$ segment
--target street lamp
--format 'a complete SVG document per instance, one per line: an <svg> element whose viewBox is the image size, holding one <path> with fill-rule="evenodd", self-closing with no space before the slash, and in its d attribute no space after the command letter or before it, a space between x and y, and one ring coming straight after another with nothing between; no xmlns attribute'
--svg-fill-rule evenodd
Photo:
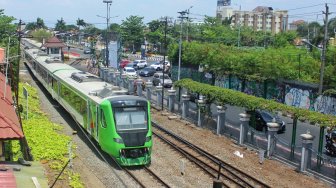
<svg viewBox="0 0 336 188"><path fill-rule="evenodd" d="M109 31L109 18L110 20L109 14L110 10L109 7L112 3L112 0L103 0L103 3L106 3L107 10L106 23L107 21L106 36L106 48L105 52L106 58L106 67L110 66L109 65L109 51L108 47L109 41L108 35Z"/></svg>

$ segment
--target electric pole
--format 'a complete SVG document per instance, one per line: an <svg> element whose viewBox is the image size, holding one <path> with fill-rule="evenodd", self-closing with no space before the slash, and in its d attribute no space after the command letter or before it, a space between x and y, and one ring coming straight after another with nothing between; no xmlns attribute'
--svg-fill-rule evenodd
<svg viewBox="0 0 336 188"><path fill-rule="evenodd" d="M177 13L181 14L179 15L181 16L177 17L181 19L181 24L180 22L181 26L180 36L179 45L179 60L178 64L179 62L178 67L178 80L180 80L181 62L182 41L183 26L183 22L185 18L188 18L185 16L187 13L187 11L182 11Z"/></svg>
<svg viewBox="0 0 336 188"><path fill-rule="evenodd" d="M194 7L192 5L188 10L187 8L187 13L188 17L187 15L187 20L186 35L186 40L188 43L189 39L189 33L188 35L189 28L189 24L190 20L189 16L190 12L190 9Z"/></svg>
<svg viewBox="0 0 336 188"><path fill-rule="evenodd" d="M321 95L323 90L323 81L325 65L326 57L326 51L328 36L328 17L330 13L329 12L329 8L327 4L327 2L325 5L326 9L325 13L324 11L321 13L325 14L325 20L324 18L325 27L323 43L323 47L321 57L321 62L320 75L320 79L318 91L318 94Z"/></svg>
<svg viewBox="0 0 336 188"><path fill-rule="evenodd" d="M20 67L21 47L20 49L21 40L22 36L21 27L23 24L21 19L20 18L18 25L17 33L18 35L18 50L17 54L18 56L17 60L16 75L16 80L14 88L15 88L15 92L16 102L17 106L19 106L19 96L18 98L19 94L18 95L19 87L19 75Z"/></svg>
<svg viewBox="0 0 336 188"><path fill-rule="evenodd" d="M106 31L106 43L105 41L106 45L105 55L106 57L106 67L110 66L109 65L109 51L108 47L109 43L109 22L110 16L109 14L110 10L109 12L109 7L112 3L112 0L104 0L103 3L106 3L107 7L107 11L106 22L107 26Z"/></svg>

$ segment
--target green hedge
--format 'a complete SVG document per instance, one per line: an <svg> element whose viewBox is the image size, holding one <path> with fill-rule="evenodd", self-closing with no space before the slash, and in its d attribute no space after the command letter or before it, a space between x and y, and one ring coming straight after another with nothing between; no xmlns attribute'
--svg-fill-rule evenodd
<svg viewBox="0 0 336 188"><path fill-rule="evenodd" d="M316 123L320 126L334 126L336 122L335 116L322 114L317 112L311 111L305 109L297 108L280 103L273 100L269 100L257 97L240 92L232 90L209 85L196 82L190 79L183 79L174 83L174 87L186 88L188 91L198 93L204 95L208 101L216 103L219 105L223 105L228 104L234 106L238 106L246 108L248 110L263 109L274 112L278 111L286 114L290 114L297 117L301 120L306 120L312 123Z"/></svg>

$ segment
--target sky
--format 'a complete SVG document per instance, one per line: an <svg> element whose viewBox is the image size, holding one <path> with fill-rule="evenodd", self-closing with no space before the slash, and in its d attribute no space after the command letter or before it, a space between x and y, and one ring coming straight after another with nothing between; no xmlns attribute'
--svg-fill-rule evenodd
<svg viewBox="0 0 336 188"><path fill-rule="evenodd" d="M97 28L102 28L106 27L106 18L101 18L106 16L107 11L106 3L103 3L103 0L0 0L0 9L4 9L5 14L22 20L27 23L36 21L36 17L42 18L47 26L54 27L56 22L62 17L67 24L76 24L77 18L84 19L85 22L95 24ZM204 15L211 16L215 16L216 12L217 0L113 0L110 10L111 22L119 24L128 17L132 15L144 17L143 22L147 23L153 20L168 16L176 19L179 15L177 12L185 10L191 7L190 12L190 17L195 21L203 21ZM325 3L329 3L330 11L335 13L329 16L335 18L336 12L336 2L331 0L242 0L231 0L231 6L235 9L249 11L253 9L257 6L266 6L273 7L274 10L289 10L290 21L302 19L310 22L315 21L323 22L323 18L322 11L325 10Z"/></svg>

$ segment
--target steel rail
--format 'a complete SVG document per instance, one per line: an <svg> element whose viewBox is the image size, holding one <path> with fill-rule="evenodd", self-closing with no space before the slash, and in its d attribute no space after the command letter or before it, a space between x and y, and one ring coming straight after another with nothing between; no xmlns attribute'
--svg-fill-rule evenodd
<svg viewBox="0 0 336 188"><path fill-rule="evenodd" d="M249 179L253 181L263 187L270 187L270 186L253 177L248 174L247 174L241 170L222 160L197 146L191 143L177 135L166 129L160 126L155 122L152 121L152 126L155 127L169 135L170 135L181 142L187 145L188 145L188 147L192 148L199 152L200 154L205 156L210 160L217 164L218 165L222 165L222 167L234 176L235 176L241 180L242 181L247 182L238 175L232 172L232 170L233 170L245 176ZM247 184L249 184L248 181Z"/></svg>

